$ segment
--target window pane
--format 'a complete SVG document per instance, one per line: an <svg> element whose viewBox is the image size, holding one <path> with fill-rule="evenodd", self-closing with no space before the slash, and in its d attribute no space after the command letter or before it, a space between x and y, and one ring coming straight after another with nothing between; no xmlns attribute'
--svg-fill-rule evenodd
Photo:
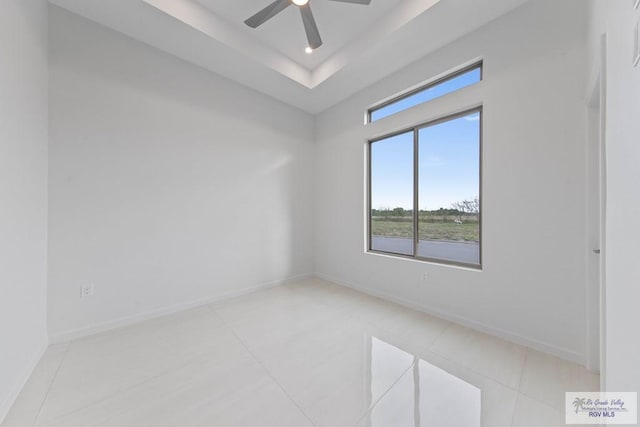
<svg viewBox="0 0 640 427"><path fill-rule="evenodd" d="M414 94L410 95L378 109L371 109L371 122L381 119L442 96L481 81L482 77L481 64L478 67L441 82L428 87Z"/></svg>
<svg viewBox="0 0 640 427"><path fill-rule="evenodd" d="M419 214L418 227L419 233L418 256L449 261L476 264L480 264L480 206L479 202L480 184L480 112L475 112L468 115L427 127L419 130Z"/></svg>
<svg viewBox="0 0 640 427"><path fill-rule="evenodd" d="M371 163L371 249L381 251L407 255L413 255L413 190L414 160L413 131L371 143L370 147Z"/></svg>

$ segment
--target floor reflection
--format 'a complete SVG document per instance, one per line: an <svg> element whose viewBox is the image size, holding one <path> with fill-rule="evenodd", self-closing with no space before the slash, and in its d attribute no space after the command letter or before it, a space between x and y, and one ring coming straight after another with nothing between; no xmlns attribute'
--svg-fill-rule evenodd
<svg viewBox="0 0 640 427"><path fill-rule="evenodd" d="M398 362L411 359L411 366L362 421L359 427L480 427L481 423L481 389L426 361L421 359L375 337L371 337L371 396L380 396L380 388L387 383L389 366L397 366Z"/></svg>

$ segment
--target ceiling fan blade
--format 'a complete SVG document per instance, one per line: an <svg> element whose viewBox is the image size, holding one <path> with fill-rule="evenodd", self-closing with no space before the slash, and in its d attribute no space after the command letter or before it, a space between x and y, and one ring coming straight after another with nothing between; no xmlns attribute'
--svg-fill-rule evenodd
<svg viewBox="0 0 640 427"><path fill-rule="evenodd" d="M309 3L305 5L299 7L305 30L307 36L308 42L310 48L315 49L319 47L323 44L318 28L311 9Z"/></svg>
<svg viewBox="0 0 640 427"><path fill-rule="evenodd" d="M245 21L245 24L252 28L256 28L264 23L291 5L290 0L277 0L272 3Z"/></svg>
<svg viewBox="0 0 640 427"><path fill-rule="evenodd" d="M334 1L346 3L350 3L364 5L369 5L371 2L371 0L331 0Z"/></svg>

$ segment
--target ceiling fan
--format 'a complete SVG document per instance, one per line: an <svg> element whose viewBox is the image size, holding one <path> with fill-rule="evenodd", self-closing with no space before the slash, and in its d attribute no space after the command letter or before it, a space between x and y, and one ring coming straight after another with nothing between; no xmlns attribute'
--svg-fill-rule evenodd
<svg viewBox="0 0 640 427"><path fill-rule="evenodd" d="M311 0L277 0L272 3L245 21L245 24L252 28L256 28L287 8L293 4L299 8L307 37L308 41L307 53L308 53L322 45L322 40L309 3ZM365 5L369 5L372 0L331 0L339 2Z"/></svg>

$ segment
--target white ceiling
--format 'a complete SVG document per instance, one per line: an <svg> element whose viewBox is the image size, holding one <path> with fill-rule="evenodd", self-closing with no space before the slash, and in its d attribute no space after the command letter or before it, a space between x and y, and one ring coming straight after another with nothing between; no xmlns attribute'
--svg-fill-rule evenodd
<svg viewBox="0 0 640 427"><path fill-rule="evenodd" d="M195 0L236 27L240 31L251 33L265 44L282 53L294 61L311 70L319 65L358 36L371 28L375 28L377 21L385 18L391 10L399 6L399 3L407 3L407 0L373 0L369 6L325 0L311 0L310 4L324 43L321 48L309 55L304 50L307 45L306 37L298 8L292 6L256 29L251 29L244 24L244 20L271 3L274 0Z"/></svg>
<svg viewBox="0 0 640 427"><path fill-rule="evenodd" d="M310 55L305 53L306 39L298 10L293 5L255 30L244 25L243 21L273 0L50 0L50 2L87 18L311 113L318 113L384 77L519 6L528 0L373 0L366 6L322 0L310 0L324 42L323 46Z"/></svg>

